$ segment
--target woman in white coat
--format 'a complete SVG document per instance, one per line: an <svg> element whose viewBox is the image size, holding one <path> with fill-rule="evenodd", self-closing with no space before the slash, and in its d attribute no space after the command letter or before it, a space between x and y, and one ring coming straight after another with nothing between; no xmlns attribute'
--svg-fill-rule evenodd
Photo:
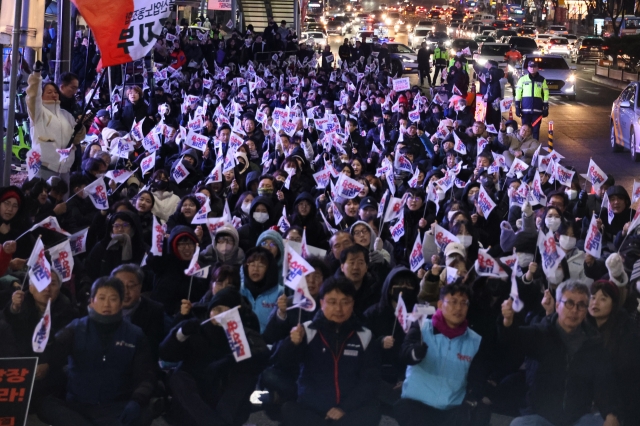
<svg viewBox="0 0 640 426"><path fill-rule="evenodd" d="M48 82L43 85L40 71L42 64L38 61L33 72L28 79L26 102L31 125L32 147L41 151L41 166L38 176L47 179L53 176L59 176L68 183L69 179L69 172L75 158L75 149L79 149L79 143L85 138L86 130L83 125L75 136L68 156L65 161L61 161L61 157L56 149L66 149L70 139L73 135L77 120L68 112L60 108L59 89L54 83Z"/></svg>

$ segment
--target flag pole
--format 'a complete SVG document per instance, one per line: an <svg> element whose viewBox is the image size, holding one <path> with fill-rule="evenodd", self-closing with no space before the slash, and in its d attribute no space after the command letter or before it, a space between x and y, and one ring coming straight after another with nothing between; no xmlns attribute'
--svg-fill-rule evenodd
<svg viewBox="0 0 640 426"><path fill-rule="evenodd" d="M187 299L188 300L190 301L190 297L192 286L193 279L193 275L192 276L191 274L189 287Z"/></svg>
<svg viewBox="0 0 640 426"><path fill-rule="evenodd" d="M83 126L82 122L83 123L87 114L88 109L84 109L83 113L81 117L78 121L75 128L71 138L70 139L67 148L71 147L73 145L73 141L81 126ZM88 103L86 104L90 107L92 101L94 97L96 91L102 84L106 73L104 69L99 78L97 85L93 89ZM85 96L85 94L82 95Z"/></svg>
<svg viewBox="0 0 640 426"><path fill-rule="evenodd" d="M27 280L28 274L28 270L30 269L27 265L27 271L25 273L21 287L21 288L24 293L25 289L25 284Z"/></svg>
<svg viewBox="0 0 640 426"><path fill-rule="evenodd" d="M303 308L299 307L299 313L298 322L298 326L301 322L301 313L302 309Z"/></svg>

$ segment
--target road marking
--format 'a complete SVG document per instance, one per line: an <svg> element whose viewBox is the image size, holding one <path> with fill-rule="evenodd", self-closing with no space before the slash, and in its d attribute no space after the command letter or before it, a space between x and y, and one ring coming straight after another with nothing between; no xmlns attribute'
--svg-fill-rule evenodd
<svg viewBox="0 0 640 426"><path fill-rule="evenodd" d="M587 107L587 105L581 102L577 102L578 105L585 107Z"/></svg>
<svg viewBox="0 0 640 426"><path fill-rule="evenodd" d="M599 95L599 91L596 91L596 92L585 89L582 89L583 92L594 95Z"/></svg>

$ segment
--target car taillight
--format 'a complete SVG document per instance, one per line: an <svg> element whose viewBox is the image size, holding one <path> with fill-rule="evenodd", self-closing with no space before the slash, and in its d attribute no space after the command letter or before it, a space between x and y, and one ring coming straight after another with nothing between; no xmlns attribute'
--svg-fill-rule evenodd
<svg viewBox="0 0 640 426"><path fill-rule="evenodd" d="M588 48L585 46L581 46L579 50L585 50Z"/></svg>
<svg viewBox="0 0 640 426"><path fill-rule="evenodd" d="M610 48L607 46L602 46L603 51L604 50L608 50Z"/></svg>

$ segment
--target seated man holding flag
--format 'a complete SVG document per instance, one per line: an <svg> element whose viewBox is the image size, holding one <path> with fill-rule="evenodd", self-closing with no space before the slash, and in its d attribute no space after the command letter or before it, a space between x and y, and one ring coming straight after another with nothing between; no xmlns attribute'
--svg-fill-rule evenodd
<svg viewBox="0 0 640 426"><path fill-rule="evenodd" d="M300 375L298 381L298 402L288 402L281 409L285 426L306 426L325 425L327 419L333 420L335 426L375 426L381 420L376 395L380 374L380 346L372 341L372 332L361 325L354 313L355 288L349 279L341 277L326 279L320 290L320 301L321 309L312 320L298 325L291 330L290 336L281 342L275 355L280 363L287 364L300 363Z"/></svg>
<svg viewBox="0 0 640 426"><path fill-rule="evenodd" d="M400 361L408 364L406 375L402 390L402 397L395 407L395 416L401 426L450 426L462 424L467 406L476 407L478 403L476 398L481 395L482 385L486 379L486 356L482 337L468 327L467 314L470 302L470 289L455 283L442 288L437 305L438 309L432 319L413 323L403 343L400 354Z"/></svg>

